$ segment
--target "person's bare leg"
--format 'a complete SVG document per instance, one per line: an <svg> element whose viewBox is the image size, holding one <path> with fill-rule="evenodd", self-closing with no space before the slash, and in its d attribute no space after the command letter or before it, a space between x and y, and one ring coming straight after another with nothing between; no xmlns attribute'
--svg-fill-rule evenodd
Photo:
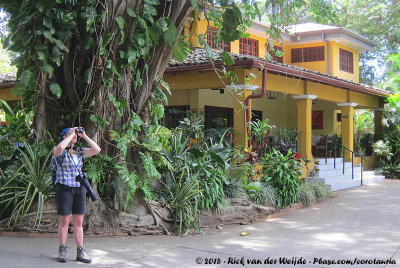
<svg viewBox="0 0 400 268"><path fill-rule="evenodd" d="M92 262L91 258L87 255L84 244L83 243L83 227L82 227L84 215L73 215L74 235L76 241L77 249L77 256L76 260L86 263L90 263Z"/></svg>
<svg viewBox="0 0 400 268"><path fill-rule="evenodd" d="M74 214L73 217L73 224L74 236L76 243L77 247L81 247L83 244L83 227L82 227L84 215L76 214Z"/></svg>
<svg viewBox="0 0 400 268"><path fill-rule="evenodd" d="M58 232L58 236L60 244L61 245L66 245L67 238L68 234L68 228L70 220L71 215L66 215L68 216L60 216L59 223Z"/></svg>
<svg viewBox="0 0 400 268"><path fill-rule="evenodd" d="M60 216L59 219L58 235L60 244L59 248L59 252L57 260L60 262L65 263L67 260L67 251L66 244L68 233L68 228L71 214L66 216Z"/></svg>

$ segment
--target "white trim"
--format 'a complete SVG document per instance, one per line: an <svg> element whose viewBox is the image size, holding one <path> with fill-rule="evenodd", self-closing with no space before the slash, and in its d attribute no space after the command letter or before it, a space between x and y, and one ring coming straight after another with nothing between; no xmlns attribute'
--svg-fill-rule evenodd
<svg viewBox="0 0 400 268"><path fill-rule="evenodd" d="M291 96L295 99L312 99L312 100L317 98L317 95L293 95Z"/></svg>
<svg viewBox="0 0 400 268"><path fill-rule="evenodd" d="M347 107L351 106L354 107L358 106L358 103L336 103L338 106L343 107Z"/></svg>
<svg viewBox="0 0 400 268"><path fill-rule="evenodd" d="M385 108L372 108L374 109L370 109L375 112L375 111L380 112L384 112L385 110Z"/></svg>
<svg viewBox="0 0 400 268"><path fill-rule="evenodd" d="M226 85L226 88L229 90L233 90L237 89L244 90L250 90L254 91L258 89L260 87L255 85L242 84L240 85Z"/></svg>

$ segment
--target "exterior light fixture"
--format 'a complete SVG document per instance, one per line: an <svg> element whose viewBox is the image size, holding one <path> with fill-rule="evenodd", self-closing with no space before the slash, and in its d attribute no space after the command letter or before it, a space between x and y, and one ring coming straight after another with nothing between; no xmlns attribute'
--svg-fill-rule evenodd
<svg viewBox="0 0 400 268"><path fill-rule="evenodd" d="M316 104L317 102L317 98L316 98L312 100L312 104Z"/></svg>
<svg viewBox="0 0 400 268"><path fill-rule="evenodd" d="M267 91L267 98L270 99L277 99L278 93L279 92L273 91Z"/></svg>
<svg viewBox="0 0 400 268"><path fill-rule="evenodd" d="M217 90L221 93L219 94L224 94L224 88L213 88L210 90Z"/></svg>

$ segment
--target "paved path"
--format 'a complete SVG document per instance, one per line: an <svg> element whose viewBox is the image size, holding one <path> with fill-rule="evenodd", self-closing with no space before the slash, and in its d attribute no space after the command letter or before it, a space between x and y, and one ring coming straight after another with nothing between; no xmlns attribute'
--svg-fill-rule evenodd
<svg viewBox="0 0 400 268"><path fill-rule="evenodd" d="M221 230L214 230L204 235L191 235L184 237L167 236L92 238L85 239L89 254L94 260L91 267L243 267L240 263L243 257L245 267L293 267L293 265L283 265L278 263L285 258L299 262L307 262L303 264L296 263L296 267L400 267L400 180L384 180L375 184L337 192L338 197L266 221L244 226L228 227ZM76 252L73 239L69 239L67 245L70 249L67 264L62 264L55 262L58 246L57 238L31 237L12 237L0 236L0 267L82 267L87 264L78 263L74 260ZM398 264L355 264L329 265L331 261L349 260L354 261L356 257L360 261L374 261L390 259ZM276 265L256 264L247 264L247 261L263 262L276 261ZM248 232L248 236L239 236L242 231ZM205 264L206 261L217 262L216 264Z"/></svg>

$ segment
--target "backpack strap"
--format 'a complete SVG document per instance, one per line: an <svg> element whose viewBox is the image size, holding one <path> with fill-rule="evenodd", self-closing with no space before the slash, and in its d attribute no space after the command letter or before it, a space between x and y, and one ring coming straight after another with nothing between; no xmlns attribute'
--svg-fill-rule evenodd
<svg viewBox="0 0 400 268"><path fill-rule="evenodd" d="M52 160L50 166L50 171L52 179L53 186L55 187L56 185L56 175L58 167L59 165L61 169L62 167L62 163L65 157L66 152L64 150L61 155L57 157L54 157L53 155Z"/></svg>

